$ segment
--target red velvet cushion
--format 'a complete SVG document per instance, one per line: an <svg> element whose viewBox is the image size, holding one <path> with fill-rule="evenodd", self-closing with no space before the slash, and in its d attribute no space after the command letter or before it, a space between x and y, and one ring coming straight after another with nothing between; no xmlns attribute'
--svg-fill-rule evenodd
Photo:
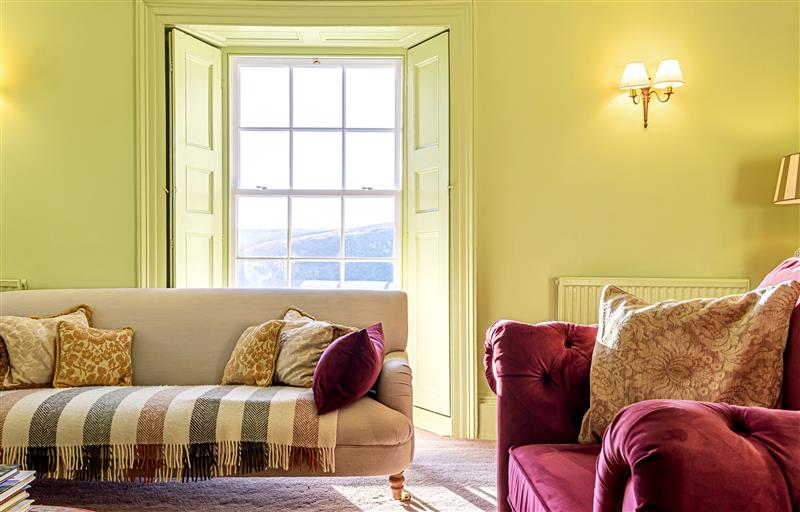
<svg viewBox="0 0 800 512"><path fill-rule="evenodd" d="M509 490L508 501L514 511L533 511L537 512L560 511L588 512L592 510L593 490L595 479L595 465L601 445L551 444L540 444L515 447L510 450L509 465Z"/></svg>
<svg viewBox="0 0 800 512"><path fill-rule="evenodd" d="M784 358L784 384L782 392L783 396L783 405L784 409L800 410L800 300L791 317L788 338ZM790 280L800 281L800 258L788 258L763 279L757 288L765 288Z"/></svg>
<svg viewBox="0 0 800 512"><path fill-rule="evenodd" d="M324 414L353 403L367 393L376 382L382 367L385 343L381 323L353 332L339 338L329 345L322 355L315 371L312 384L315 403L319 414Z"/></svg>

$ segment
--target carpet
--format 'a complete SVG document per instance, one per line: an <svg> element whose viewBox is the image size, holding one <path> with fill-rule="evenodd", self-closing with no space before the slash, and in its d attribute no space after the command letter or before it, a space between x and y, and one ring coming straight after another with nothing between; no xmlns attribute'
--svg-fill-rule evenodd
<svg viewBox="0 0 800 512"><path fill-rule="evenodd" d="M29 491L36 504L59 505L87 508L99 512L156 512L195 511L199 512L292 511L384 511L423 512L496 511L495 460L495 443L487 441L454 440L417 429L415 460L406 471L406 488L412 495L412 502L403 504L392 500L388 477L316 478L223 478L191 483L120 483L78 482L58 480L37 480Z"/></svg>

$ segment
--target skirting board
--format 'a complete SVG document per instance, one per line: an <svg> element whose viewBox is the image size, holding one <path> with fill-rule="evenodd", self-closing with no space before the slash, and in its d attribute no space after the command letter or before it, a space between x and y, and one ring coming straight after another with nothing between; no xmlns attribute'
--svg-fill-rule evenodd
<svg viewBox="0 0 800 512"><path fill-rule="evenodd" d="M479 425L479 429L478 433L479 439L492 440L496 440L496 397L493 395L483 395L479 397L479 409L478 413Z"/></svg>
<svg viewBox="0 0 800 512"><path fill-rule="evenodd" d="M452 418L435 413L429 411L415 406L413 409L414 421L415 426L441 436L452 436Z"/></svg>

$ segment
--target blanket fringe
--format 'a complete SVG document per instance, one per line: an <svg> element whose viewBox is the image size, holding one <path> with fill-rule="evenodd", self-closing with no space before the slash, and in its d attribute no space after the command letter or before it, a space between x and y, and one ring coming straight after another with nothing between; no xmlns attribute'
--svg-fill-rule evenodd
<svg viewBox="0 0 800 512"><path fill-rule="evenodd" d="M236 441L223 441L212 443L154 445L108 445L41 447L3 447L0 461L4 464L18 464L25 469L35 470L40 478L56 478L82 480L125 481L138 480L147 482L188 481L206 480L216 476L230 476L256 473L272 469L286 470L306 467L310 472L335 472L334 447L305 447L258 442Z"/></svg>

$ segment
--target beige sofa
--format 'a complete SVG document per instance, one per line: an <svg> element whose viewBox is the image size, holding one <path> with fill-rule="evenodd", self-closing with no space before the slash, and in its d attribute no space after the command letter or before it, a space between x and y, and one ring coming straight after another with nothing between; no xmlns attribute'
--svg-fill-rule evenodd
<svg viewBox="0 0 800 512"><path fill-rule="evenodd" d="M414 451L411 372L405 351L407 340L407 297L401 291L197 289L76 289L72 290L41 290L6 292L0 295L0 314L25 316L55 313L80 303L90 305L94 312L94 325L101 328L114 328L129 325L135 328L133 351L133 376L135 385L194 385L219 383L226 363L238 337L247 326L280 317L288 306L295 306L325 320L344 325L362 327L381 322L386 336L386 355L378 382L376 399L365 397L338 413L335 475L348 476L389 475L396 499L402 497L403 472L412 460ZM271 470L257 475L308 476L305 472Z"/></svg>

